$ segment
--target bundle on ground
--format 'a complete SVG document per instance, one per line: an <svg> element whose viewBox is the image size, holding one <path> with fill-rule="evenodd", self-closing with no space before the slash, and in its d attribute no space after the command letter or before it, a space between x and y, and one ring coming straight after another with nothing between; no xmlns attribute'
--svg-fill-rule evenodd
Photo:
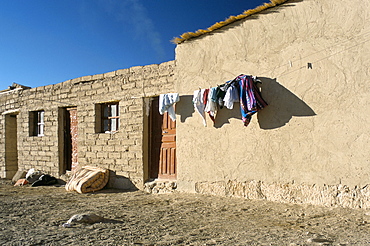
<svg viewBox="0 0 370 246"><path fill-rule="evenodd" d="M92 192L100 190L105 187L108 182L109 178L109 170L107 169L89 166L84 166L80 168L75 170L74 170L71 178L68 182L65 187L67 191L76 191L79 193L85 193Z"/></svg>

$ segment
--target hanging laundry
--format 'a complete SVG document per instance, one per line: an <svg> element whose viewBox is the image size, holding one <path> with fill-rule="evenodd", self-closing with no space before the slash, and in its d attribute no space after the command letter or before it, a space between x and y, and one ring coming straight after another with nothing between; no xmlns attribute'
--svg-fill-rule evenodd
<svg viewBox="0 0 370 246"><path fill-rule="evenodd" d="M218 103L218 93L219 93L218 91L220 90L219 87L214 87L214 90L211 90L211 100L214 102Z"/></svg>
<svg viewBox="0 0 370 246"><path fill-rule="evenodd" d="M224 102L224 106L229 109L233 109L234 102L239 102L239 96L240 98L239 92L236 86L235 86L233 82L228 88L226 92L225 96L223 100Z"/></svg>
<svg viewBox="0 0 370 246"><path fill-rule="evenodd" d="M200 115L202 118L204 127L205 126L207 126L205 116L205 105L203 100L204 98L205 89L200 89L195 91L194 90L193 100L193 104L195 109Z"/></svg>
<svg viewBox="0 0 370 246"><path fill-rule="evenodd" d="M224 83L223 85L217 86L215 95L213 99L214 100L218 103L221 109L222 109L224 105L224 101L223 100L226 94L226 88Z"/></svg>
<svg viewBox="0 0 370 246"><path fill-rule="evenodd" d="M248 126L252 116L254 114L268 105L262 97L258 87L256 85L254 80L252 76L248 76L241 74L233 80L239 84L240 92L240 106L242 117L243 122L245 126Z"/></svg>
<svg viewBox="0 0 370 246"><path fill-rule="evenodd" d="M233 109L234 103L240 101L240 108L244 125L248 127L252 116L254 114L268 105L262 97L259 88L255 85L262 82L255 77L241 74L234 79L210 89L201 89L194 91L193 100L194 109L202 116L204 126L206 126L205 112L207 112L214 123L215 121L215 116L218 110L218 105L222 110L223 106L229 109Z"/></svg>
<svg viewBox="0 0 370 246"><path fill-rule="evenodd" d="M215 117L217 110L217 104L215 100L212 99L215 97L216 91L216 87L214 87L210 89L208 95L208 99L206 104L205 111L206 112L208 113L212 121L215 122Z"/></svg>
<svg viewBox="0 0 370 246"><path fill-rule="evenodd" d="M205 107L206 107L207 102L208 100L208 96L210 89L204 89L204 92L202 97L202 101Z"/></svg>
<svg viewBox="0 0 370 246"><path fill-rule="evenodd" d="M210 89L210 93L209 98L210 98L212 102L216 102L217 103L216 97L217 87L213 87Z"/></svg>
<svg viewBox="0 0 370 246"><path fill-rule="evenodd" d="M227 91L232 84L233 86L234 80L231 80L221 85L217 86L216 91L216 93L213 99L214 100L218 103L221 109L223 108L224 104L224 99L226 95Z"/></svg>
<svg viewBox="0 0 370 246"><path fill-rule="evenodd" d="M162 116L165 112L168 112L169 115L173 122L174 121L176 120L176 116L175 111L173 105L177 102L179 101L179 94L177 93L169 93L167 94L160 94L159 99L159 112Z"/></svg>

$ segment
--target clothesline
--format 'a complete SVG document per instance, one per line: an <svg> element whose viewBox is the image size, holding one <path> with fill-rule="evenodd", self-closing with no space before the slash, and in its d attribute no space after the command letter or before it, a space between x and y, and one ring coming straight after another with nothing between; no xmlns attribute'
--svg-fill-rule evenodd
<svg viewBox="0 0 370 246"><path fill-rule="evenodd" d="M202 118L204 126L207 126L205 113L208 113L212 121L215 122L215 118L218 110L224 108L233 109L234 102L240 102L240 108L242 116L242 120L245 126L249 124L253 114L259 111L268 105L262 97L258 87L257 88L256 83L260 83L262 82L255 77L248 75L241 74L234 79L216 87L213 87L209 89L199 89L194 91L193 100L194 109L199 113Z"/></svg>
<svg viewBox="0 0 370 246"><path fill-rule="evenodd" d="M255 85L262 82L256 77L242 74L233 79L222 84L208 89L203 89L199 87L199 89L194 91L192 103L195 109L200 115L202 117L203 125L207 127L206 117L206 113L208 114L211 120L215 123L216 119L217 111L225 107L228 109L233 109L234 102L240 102L240 109L244 126L248 126L253 115L268 105L262 97L259 88ZM159 101L159 111L162 116L167 111L174 122L176 117L173 105L179 101L179 93L169 93L167 94L160 94Z"/></svg>

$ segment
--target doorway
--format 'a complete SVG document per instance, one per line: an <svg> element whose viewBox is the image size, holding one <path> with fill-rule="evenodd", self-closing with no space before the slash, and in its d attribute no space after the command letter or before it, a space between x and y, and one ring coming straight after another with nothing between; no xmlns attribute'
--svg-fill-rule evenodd
<svg viewBox="0 0 370 246"><path fill-rule="evenodd" d="M149 151L149 174L151 179L168 179L172 180L176 179L176 122L172 121L167 113L160 115L159 110L159 98L155 97L152 101L150 110L149 129Z"/></svg>
<svg viewBox="0 0 370 246"><path fill-rule="evenodd" d="M18 159L17 138L17 115L15 114L6 114L5 117L5 178L8 179L12 179L18 170Z"/></svg>
<svg viewBox="0 0 370 246"><path fill-rule="evenodd" d="M78 163L78 126L77 107L71 107L67 108L60 108L60 132L59 137L60 135L59 141L60 147L60 173L62 174L68 171L73 171L77 167Z"/></svg>

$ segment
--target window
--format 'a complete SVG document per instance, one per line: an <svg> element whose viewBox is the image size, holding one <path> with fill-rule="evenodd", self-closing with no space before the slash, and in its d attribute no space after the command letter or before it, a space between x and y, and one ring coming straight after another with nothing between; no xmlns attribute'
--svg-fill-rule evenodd
<svg viewBox="0 0 370 246"><path fill-rule="evenodd" d="M101 132L106 133L115 132L119 130L119 103L117 102L110 102L112 103L107 103L99 104L97 108L97 124L98 124L97 128L97 132Z"/></svg>
<svg viewBox="0 0 370 246"><path fill-rule="evenodd" d="M44 136L44 111L42 110L40 111L34 111L30 112L29 117L29 122L30 136Z"/></svg>

